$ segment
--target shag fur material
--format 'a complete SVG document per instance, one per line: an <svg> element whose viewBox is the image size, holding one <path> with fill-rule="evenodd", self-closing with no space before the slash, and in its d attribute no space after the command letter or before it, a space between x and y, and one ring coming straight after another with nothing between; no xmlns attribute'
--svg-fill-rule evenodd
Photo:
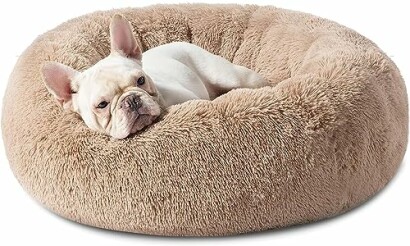
<svg viewBox="0 0 410 246"><path fill-rule="evenodd" d="M407 145L408 125L408 105L404 82L396 66L375 44L352 30L327 20L310 15L271 7L228 5L170 5L93 13L67 22L37 38L20 58L11 76L4 100L2 126L5 145L12 170L24 189L47 208L68 219L97 227L132 232L162 235L227 235L276 228L328 218L347 211L369 199L392 178L401 162ZM173 41L189 41L236 63L256 70L271 81L272 86L259 89L236 89L212 101L197 100L170 107L161 121L139 134L120 142L89 130L79 117L72 113L62 111L47 91L41 78L40 67L47 60L57 61L78 69L85 69L109 54L109 22L114 13L121 13L132 22L136 36L144 50Z"/></svg>

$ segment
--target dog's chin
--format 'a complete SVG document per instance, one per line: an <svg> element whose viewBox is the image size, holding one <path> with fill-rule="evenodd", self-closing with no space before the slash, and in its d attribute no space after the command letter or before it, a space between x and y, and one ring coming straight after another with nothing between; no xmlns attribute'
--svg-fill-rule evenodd
<svg viewBox="0 0 410 246"><path fill-rule="evenodd" d="M116 127L117 131L114 131L109 134L116 139L123 139L142 130L146 127L152 124L157 118L160 114L160 109L159 105L152 105L148 106L144 104L138 111L131 114L118 114L117 117L124 117L122 121L120 118L117 122L127 122L123 127Z"/></svg>
<svg viewBox="0 0 410 246"><path fill-rule="evenodd" d="M138 117L134 120L129 122L125 128L124 130L111 132L111 136L116 139L123 139L142 130L146 127L152 124L158 116L148 115L138 115Z"/></svg>
<svg viewBox="0 0 410 246"><path fill-rule="evenodd" d="M129 133L129 135L132 134L137 133L137 132L142 130L146 127L152 124L157 117L158 116L148 115L139 115L137 119L134 122Z"/></svg>

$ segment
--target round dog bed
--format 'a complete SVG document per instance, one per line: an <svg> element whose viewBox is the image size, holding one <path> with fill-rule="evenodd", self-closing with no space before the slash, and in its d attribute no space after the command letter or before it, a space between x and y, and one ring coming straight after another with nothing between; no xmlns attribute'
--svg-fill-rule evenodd
<svg viewBox="0 0 410 246"><path fill-rule="evenodd" d="M397 67L375 44L353 31L336 23L306 14L270 7L227 5L166 5L137 9L128 9L93 13L67 22L37 38L20 58L11 76L4 99L2 126L5 145L12 170L26 191L47 208L64 217L85 224L113 230L162 235L227 235L275 228L314 221L334 216L361 204L386 185L396 172L406 150L408 127L408 107L405 86ZM57 61L81 70L87 68L110 53L108 22L115 13L122 13L132 24L137 38L144 50L173 41L189 41L236 63L256 70L270 81L272 86L259 89L236 89L212 101L197 100L170 107L161 120L141 133L121 141L90 131L77 115L61 110L47 91L41 78L40 67L46 61Z"/></svg>

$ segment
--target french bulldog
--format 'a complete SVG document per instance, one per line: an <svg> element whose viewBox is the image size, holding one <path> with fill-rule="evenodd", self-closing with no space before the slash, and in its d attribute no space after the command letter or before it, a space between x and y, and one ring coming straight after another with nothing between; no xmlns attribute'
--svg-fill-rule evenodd
<svg viewBox="0 0 410 246"><path fill-rule="evenodd" d="M153 123L163 110L172 105L179 104L189 100L198 99L211 100L226 92L235 88L258 88L268 85L267 81L257 73L245 67L236 65L193 44L182 42L176 42L163 45L150 49L143 53L133 34L131 24L121 15L117 14L111 19L110 30L111 54L91 67L81 72L57 62L48 62L44 64L41 70L46 87L64 109L72 110L80 115L87 126L93 130L109 135L117 139L122 139L141 130L145 127Z"/></svg>

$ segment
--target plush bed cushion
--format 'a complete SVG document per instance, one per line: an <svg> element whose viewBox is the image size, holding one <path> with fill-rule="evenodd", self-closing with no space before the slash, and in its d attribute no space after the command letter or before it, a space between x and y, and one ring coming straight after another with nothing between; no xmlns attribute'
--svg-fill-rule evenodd
<svg viewBox="0 0 410 246"><path fill-rule="evenodd" d="M48 209L68 219L102 228L132 232L163 235L225 235L276 228L328 218L344 212L364 202L385 186L395 173L403 157L407 145L408 119L407 97L404 82L394 63L373 43L357 33L334 22L306 14L270 7L227 5L165 5L94 13L71 20L37 38L20 58L11 76L5 96L2 126L5 145L12 170L25 190ZM47 60L57 61L81 70L87 68L109 54L109 20L116 13L120 13L133 23L134 32L143 50L174 41L191 42L227 59L255 70L271 81L272 86L259 89L236 89L212 101L192 101L171 107L161 121L139 134L121 141L90 131L77 115L62 111L47 91L41 78L40 67Z"/></svg>

